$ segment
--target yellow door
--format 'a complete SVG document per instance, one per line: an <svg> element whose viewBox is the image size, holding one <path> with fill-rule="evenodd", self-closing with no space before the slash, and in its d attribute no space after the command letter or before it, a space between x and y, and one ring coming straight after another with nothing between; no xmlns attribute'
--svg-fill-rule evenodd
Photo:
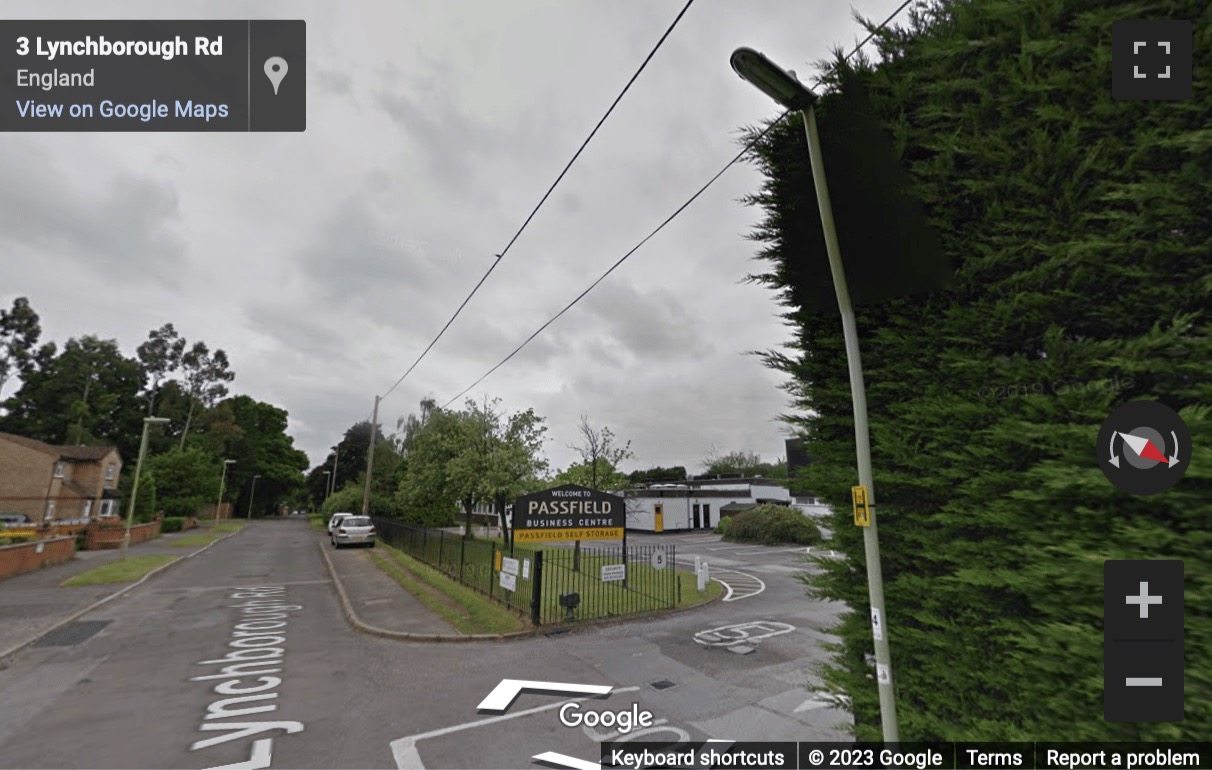
<svg viewBox="0 0 1212 770"><path fill-rule="evenodd" d="M663 532L663 504L655 504L654 508L655 514L655 532Z"/></svg>

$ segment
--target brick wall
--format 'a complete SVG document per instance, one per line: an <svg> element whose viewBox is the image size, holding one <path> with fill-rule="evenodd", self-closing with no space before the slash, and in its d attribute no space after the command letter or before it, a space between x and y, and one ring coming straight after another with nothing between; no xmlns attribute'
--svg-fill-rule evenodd
<svg viewBox="0 0 1212 770"><path fill-rule="evenodd" d="M93 523L86 528L83 548L87 550L110 549L120 548L125 537L125 525L120 525ZM132 525L130 544L133 545L149 541L159 536L160 532L161 521L158 519L149 523Z"/></svg>
<svg viewBox="0 0 1212 770"><path fill-rule="evenodd" d="M27 572L33 571L49 566L64 563L74 558L75 552L74 538L62 537L18 545L0 546L0 580Z"/></svg>

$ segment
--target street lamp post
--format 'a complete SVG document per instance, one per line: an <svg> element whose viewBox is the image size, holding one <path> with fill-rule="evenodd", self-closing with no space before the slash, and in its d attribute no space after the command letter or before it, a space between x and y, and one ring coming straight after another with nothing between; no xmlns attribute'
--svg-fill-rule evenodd
<svg viewBox="0 0 1212 770"><path fill-rule="evenodd" d="M219 495L218 502L216 507L215 520L216 525L217 525L220 515L225 482L226 471L228 466L235 463L235 460L225 459L223 462Z"/></svg>
<svg viewBox="0 0 1212 770"><path fill-rule="evenodd" d="M783 70L760 53L750 48L738 48L731 56L730 65L739 76L788 109L800 111L805 128L815 189L830 267L841 316L852 396L859 482L868 492L869 526L863 528L883 736L885 742L899 741L882 579L872 477L868 417L856 323L842 260L831 206L814 110L816 96L791 74Z"/></svg>
<svg viewBox="0 0 1212 770"><path fill-rule="evenodd" d="M329 491L330 495L336 492L336 488L339 451L339 445L333 447L334 453L333 466L330 478L331 485Z"/></svg>
<svg viewBox="0 0 1212 770"><path fill-rule="evenodd" d="M253 508L253 502L255 495L256 482L261 476L258 474L253 476L252 483L252 487L250 493L250 497L247 520L251 520L251 515Z"/></svg>
<svg viewBox="0 0 1212 770"><path fill-rule="evenodd" d="M150 424L161 424L169 422L168 418L146 417L143 422L141 441L131 493L131 497L129 505L124 536L122 543L120 560L125 560L128 549L141 471L148 445L148 429Z"/></svg>
<svg viewBox="0 0 1212 770"><path fill-rule="evenodd" d="M330 493L330 486L331 482L332 472L328 470L322 471L326 477L325 486L325 491L324 500L322 500L322 505L325 500L326 501Z"/></svg>

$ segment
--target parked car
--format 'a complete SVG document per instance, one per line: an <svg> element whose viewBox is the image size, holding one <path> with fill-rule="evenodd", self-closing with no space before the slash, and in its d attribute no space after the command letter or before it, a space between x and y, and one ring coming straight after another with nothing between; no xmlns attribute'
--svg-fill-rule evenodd
<svg viewBox="0 0 1212 770"><path fill-rule="evenodd" d="M331 536L339 522L344 519L356 515L350 512L339 512L333 514L328 523L328 530Z"/></svg>
<svg viewBox="0 0 1212 770"><path fill-rule="evenodd" d="M341 520L332 534L332 542L335 548L339 548L343 545L352 544L363 544L373 548L375 544L376 535L372 520L367 516L349 516Z"/></svg>
<svg viewBox="0 0 1212 770"><path fill-rule="evenodd" d="M7 528L18 528L32 526L33 524L31 518L27 515L15 513L0 513L0 527Z"/></svg>

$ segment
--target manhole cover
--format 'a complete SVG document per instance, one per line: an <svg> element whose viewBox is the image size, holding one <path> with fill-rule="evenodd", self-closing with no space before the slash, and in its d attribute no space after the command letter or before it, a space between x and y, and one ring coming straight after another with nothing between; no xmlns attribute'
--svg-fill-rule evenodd
<svg viewBox="0 0 1212 770"><path fill-rule="evenodd" d="M32 646L37 647L54 647L71 646L84 641L98 633L113 621L107 620L99 621L80 621L66 625L39 638Z"/></svg>
<svg viewBox="0 0 1212 770"><path fill-rule="evenodd" d="M731 652L744 655L749 654L755 651L755 647L737 644L739 645L734 645L727 648Z"/></svg>
<svg viewBox="0 0 1212 770"><path fill-rule="evenodd" d="M674 682L667 680L661 680L656 682L651 683L650 686L657 690L663 690L671 688L675 686Z"/></svg>

